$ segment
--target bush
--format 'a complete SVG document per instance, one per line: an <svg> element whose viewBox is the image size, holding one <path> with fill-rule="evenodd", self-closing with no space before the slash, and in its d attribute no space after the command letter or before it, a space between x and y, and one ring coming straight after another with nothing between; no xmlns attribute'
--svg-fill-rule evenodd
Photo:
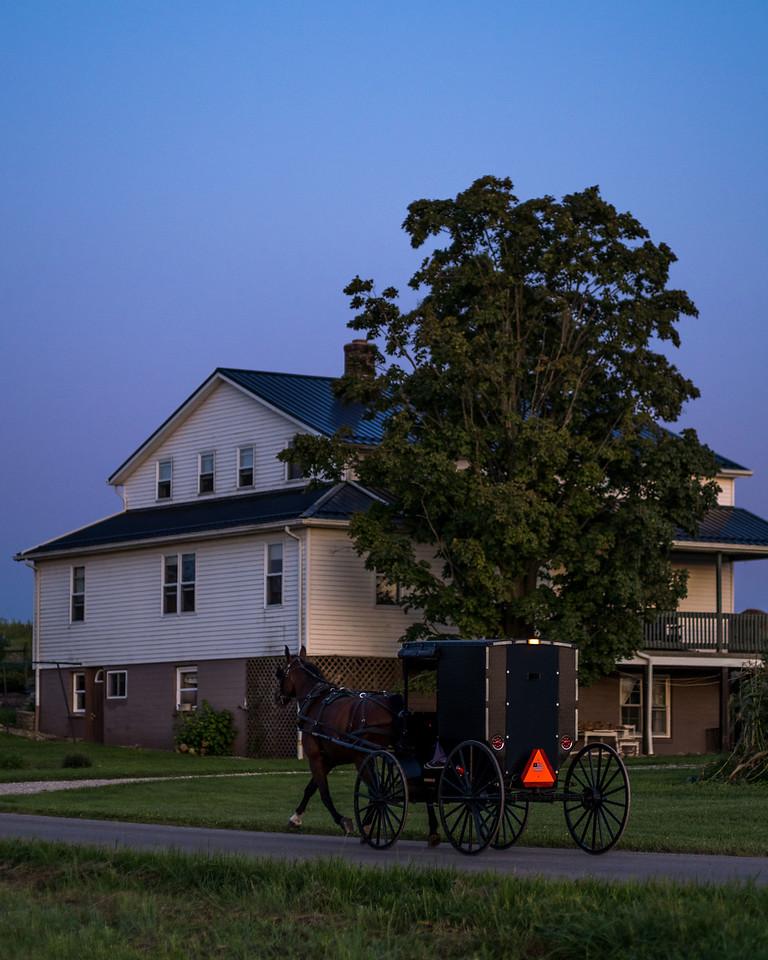
<svg viewBox="0 0 768 960"><path fill-rule="evenodd" d="M0 754L0 770L15 770L27 768L27 762L24 757L19 754L13 753L8 753L4 754Z"/></svg>
<svg viewBox="0 0 768 960"><path fill-rule="evenodd" d="M236 733L232 714L227 710L216 711L205 699L200 708L180 716L177 726L175 736L176 749L180 752L203 755L222 756L231 754Z"/></svg>
<svg viewBox="0 0 768 960"><path fill-rule="evenodd" d="M80 753L66 754L62 761L62 768L83 768L92 766L92 760L87 755Z"/></svg>
<svg viewBox="0 0 768 960"><path fill-rule="evenodd" d="M0 708L0 726L16 726L16 710L12 708Z"/></svg>

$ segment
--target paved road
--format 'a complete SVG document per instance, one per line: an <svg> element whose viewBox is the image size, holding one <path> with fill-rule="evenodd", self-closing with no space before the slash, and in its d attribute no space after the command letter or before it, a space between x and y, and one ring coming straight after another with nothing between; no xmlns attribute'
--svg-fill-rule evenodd
<svg viewBox="0 0 768 960"><path fill-rule="evenodd" d="M12 837L94 845L112 848L119 846L148 850L175 850L213 854L232 853L250 857L268 857L293 861L337 857L353 863L379 867L397 864L424 867L448 867L471 872L490 871L514 875L574 878L587 877L608 880L643 880L663 878L702 884L735 881L768 884L768 858L644 853L615 850L596 858L575 849L563 849L518 847L502 852L489 850L477 857L462 856L446 844L433 850L416 841L402 841L389 851L376 852L354 838L242 831L0 813L0 838Z"/></svg>

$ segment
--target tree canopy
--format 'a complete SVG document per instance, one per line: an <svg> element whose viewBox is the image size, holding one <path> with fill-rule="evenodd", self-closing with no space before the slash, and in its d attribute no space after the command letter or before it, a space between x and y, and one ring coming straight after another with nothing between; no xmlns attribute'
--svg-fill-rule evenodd
<svg viewBox="0 0 768 960"><path fill-rule="evenodd" d="M376 448L364 449L337 438L298 437L289 457L330 478L352 468L362 483L385 491L389 500L354 518L349 532L365 563L401 585L402 603L423 613L422 621L408 631L409 638L427 634L450 622L463 636L520 637L536 627L544 637L578 643L588 672L603 672L640 645L643 621L655 609L672 610L685 592L685 574L671 569L670 548L677 527L691 532L716 497L714 457L690 429L674 435L657 424L674 422L698 390L659 349L663 341L679 347L678 321L698 313L685 291L668 288L670 265L677 259L666 244L651 242L648 231L629 213L620 213L593 187L565 196L517 200L510 180L486 176L452 199L413 201L403 225L413 247L429 250L409 283L413 308L401 306L398 290L356 277L345 290L355 315L348 326L364 333L376 354L374 374L341 378L337 389L344 400L362 402L371 414L386 412L384 438ZM414 545L425 544L437 560L427 564Z"/></svg>

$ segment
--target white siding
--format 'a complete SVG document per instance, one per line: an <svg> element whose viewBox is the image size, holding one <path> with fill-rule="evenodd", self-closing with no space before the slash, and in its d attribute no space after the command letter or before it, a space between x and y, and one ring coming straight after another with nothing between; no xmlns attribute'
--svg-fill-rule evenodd
<svg viewBox="0 0 768 960"><path fill-rule="evenodd" d="M238 447L252 445L255 449L255 485L246 491L275 489L285 483L285 464L275 458L296 433L304 432L291 421L227 383L221 383L157 449L132 472L123 485L126 507L131 509L156 505L156 466L158 461L171 459L173 463L172 500L159 501L160 505L206 498L198 496L198 455L203 452L215 452L215 496L237 493Z"/></svg>
<svg viewBox="0 0 768 960"><path fill-rule="evenodd" d="M72 660L93 666L119 664L266 656L281 653L284 643L295 649L298 643L297 570L297 542L281 533L235 538L85 557L40 562L39 569L41 596L38 627L40 660ZM163 556L175 552L196 553L196 609L193 614L163 615L161 611L161 584ZM265 543L283 542L283 606L264 607ZM69 622L70 567L74 564L86 566L86 610L84 623Z"/></svg>
<svg viewBox="0 0 768 960"><path fill-rule="evenodd" d="M364 562L356 553L351 541L344 530L335 531L313 528L310 541L309 608L310 634L308 648L309 656L330 655L393 657L400 647L400 639L409 625L420 620L417 613L407 614L397 606L377 605L375 601L375 578L373 572L365 569Z"/></svg>
<svg viewBox="0 0 768 960"><path fill-rule="evenodd" d="M689 570L688 587L688 595L680 602L679 609L685 612L716 612L716 568L715 557L693 558L684 562L673 562L674 569L685 569ZM722 596L723 612L732 612L734 608L733 581L733 563L724 556L722 567Z"/></svg>
<svg viewBox="0 0 768 960"><path fill-rule="evenodd" d="M726 478L719 476L716 479L720 489L718 495L718 504L724 506L735 506L735 482L733 478Z"/></svg>

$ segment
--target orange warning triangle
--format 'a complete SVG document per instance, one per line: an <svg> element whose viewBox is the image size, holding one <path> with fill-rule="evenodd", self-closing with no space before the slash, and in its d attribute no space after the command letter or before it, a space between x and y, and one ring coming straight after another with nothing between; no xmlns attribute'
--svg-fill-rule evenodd
<svg viewBox="0 0 768 960"><path fill-rule="evenodd" d="M524 786L547 787L553 786L556 781L555 773L546 755L543 750L539 748L535 748L532 752L528 760L522 775L522 782Z"/></svg>

